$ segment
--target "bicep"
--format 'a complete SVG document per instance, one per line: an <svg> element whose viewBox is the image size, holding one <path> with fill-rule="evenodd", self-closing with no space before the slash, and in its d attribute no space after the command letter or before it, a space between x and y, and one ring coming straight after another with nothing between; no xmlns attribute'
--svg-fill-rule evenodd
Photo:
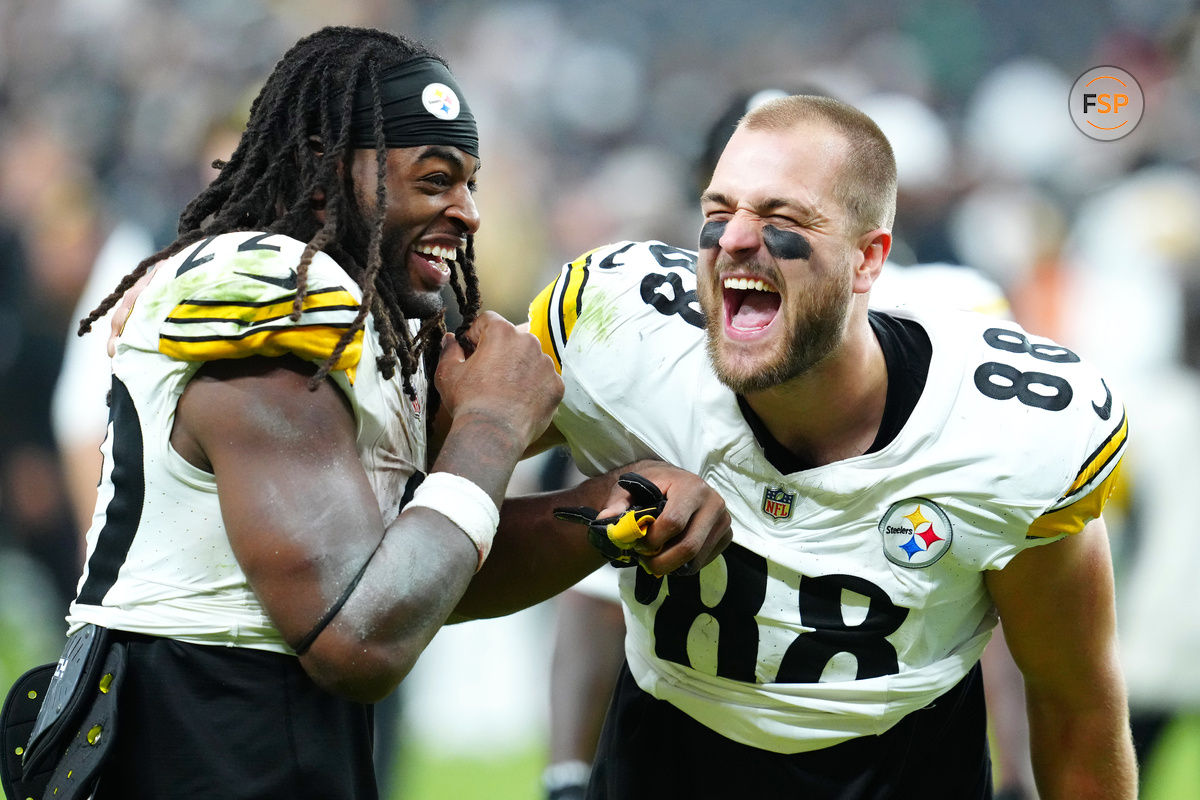
<svg viewBox="0 0 1200 800"><path fill-rule="evenodd" d="M1089 522L1082 531L1056 542L1023 551L1001 570L988 572L984 578L1002 621L1008 645L1028 684L1040 684L1066 691L1076 688L1086 691L1088 680L1111 668L1114 657L1116 624L1112 568L1107 532L1102 517Z"/></svg>
<svg viewBox="0 0 1200 800"><path fill-rule="evenodd" d="M197 448L215 476L223 519L232 550L264 608L285 639L294 644L306 634L348 584L377 544L383 530L377 504L356 451L353 416L341 392L328 380L312 392L307 386L309 367L300 360L255 358L209 364L192 379L180 400L173 440Z"/></svg>

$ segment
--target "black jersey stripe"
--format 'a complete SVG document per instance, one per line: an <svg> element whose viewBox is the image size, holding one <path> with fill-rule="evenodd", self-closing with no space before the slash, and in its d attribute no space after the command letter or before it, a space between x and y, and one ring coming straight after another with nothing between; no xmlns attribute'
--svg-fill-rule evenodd
<svg viewBox="0 0 1200 800"><path fill-rule="evenodd" d="M177 325L212 324L219 324L226 323L242 327L267 323L289 318L291 314L291 310L274 316L258 317L249 320L236 317L194 317L184 318L168 317L165 321ZM303 316L307 317L322 313L344 311L357 313L359 306L351 306L339 305L304 309Z"/></svg>
<svg viewBox="0 0 1200 800"><path fill-rule="evenodd" d="M561 374L561 352L559 342L559 338L555 333L552 322L556 317L553 312L554 307L561 304L561 300L555 301L560 296L561 286L565 286L564 275L560 275L555 281L552 289L547 299L546 318L547 340L550 344L553 351L553 361Z"/></svg>
<svg viewBox="0 0 1200 800"><path fill-rule="evenodd" d="M179 306L204 306L258 308L284 303L293 303L297 293L288 294L282 295L273 299L258 301L248 301L213 299L188 298L179 302ZM325 294L347 292L343 287L327 287L308 291L305 298L317 298ZM357 310L357 305L349 306Z"/></svg>
<svg viewBox="0 0 1200 800"><path fill-rule="evenodd" d="M139 525L145 498L145 479L143 463L143 442L137 410L126 386L114 376L112 383L110 417L113 428L111 481L114 493L105 510L105 523L97 538L97 543L87 565L88 576L78 595L77 602L89 605L102 605L105 596L115 583L120 569L127 557Z"/></svg>
<svg viewBox="0 0 1200 800"><path fill-rule="evenodd" d="M1128 435L1127 418L1126 412L1123 408L1120 421L1100 445L1088 456L1072 484L1056 503L1056 507L1066 505L1065 501L1082 492L1092 485L1097 476L1103 475L1111 464L1123 454Z"/></svg>
<svg viewBox="0 0 1200 800"><path fill-rule="evenodd" d="M264 325L256 326L251 330L242 332L236 335L185 336L160 333L160 340L188 342L239 341L265 332L278 331L302 331L307 330L318 331L327 329L340 330L350 329L351 324L335 323L315 323L308 325Z"/></svg>
<svg viewBox="0 0 1200 800"><path fill-rule="evenodd" d="M570 264L565 275L567 279L563 287L560 299L558 303L558 318L561 334L562 344L566 345L582 310L582 297L589 275L589 268L591 261L592 251Z"/></svg>
<svg viewBox="0 0 1200 800"><path fill-rule="evenodd" d="M581 274L575 293L573 300L574 314L571 326L572 332L583 310L583 297L586 286L591 276L590 267L591 260L590 257L580 270ZM564 343L567 337L564 334Z"/></svg>

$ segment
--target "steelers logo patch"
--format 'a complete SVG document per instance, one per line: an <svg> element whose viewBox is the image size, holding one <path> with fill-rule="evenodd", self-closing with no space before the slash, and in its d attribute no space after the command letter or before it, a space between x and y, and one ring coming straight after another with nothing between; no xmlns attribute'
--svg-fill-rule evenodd
<svg viewBox="0 0 1200 800"><path fill-rule="evenodd" d="M926 498L917 497L908 499L892 504L880 522L879 527L886 557L895 564L909 568L919 568L931 565L944 555L950 547L953 536L952 525L947 515L937 504Z"/></svg>
<svg viewBox="0 0 1200 800"><path fill-rule="evenodd" d="M422 101L426 109L434 116L444 120L454 120L460 113L460 102L455 92L449 87L444 84L435 82L427 85L422 92Z"/></svg>

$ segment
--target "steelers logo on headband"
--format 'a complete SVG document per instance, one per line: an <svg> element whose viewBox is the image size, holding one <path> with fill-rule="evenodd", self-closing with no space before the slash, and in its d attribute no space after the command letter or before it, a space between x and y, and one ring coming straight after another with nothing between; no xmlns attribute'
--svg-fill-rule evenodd
<svg viewBox="0 0 1200 800"><path fill-rule="evenodd" d="M445 120L453 120L457 118L461 107L457 94L449 87L441 83L429 83L422 92L422 100L426 109L436 117Z"/></svg>
<svg viewBox="0 0 1200 800"><path fill-rule="evenodd" d="M384 145L388 147L410 147L440 144L456 147L478 158L478 134L474 117L449 69L438 59L420 57L387 69L379 75L379 97L382 116ZM376 144L374 123L375 117L375 98L369 83L364 80L356 91L351 120L350 145L356 148L374 148Z"/></svg>

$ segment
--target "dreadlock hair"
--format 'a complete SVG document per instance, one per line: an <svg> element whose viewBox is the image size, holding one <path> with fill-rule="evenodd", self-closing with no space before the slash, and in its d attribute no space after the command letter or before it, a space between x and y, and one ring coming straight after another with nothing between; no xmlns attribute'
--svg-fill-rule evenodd
<svg viewBox="0 0 1200 800"><path fill-rule="evenodd" d="M356 319L309 382L312 390L326 377L357 332L364 329L367 312L374 314L381 352L377 362L381 373L390 380L399 362L405 393L416 398L411 379L425 350L434 351L445 329L443 313L425 320L415 335L410 330L402 308L403 282L391 271L382 269L381 244L386 203L386 151L379 80L380 72L419 57L442 58L415 40L372 29L331 26L302 38L280 59L251 106L246 129L229 160L212 163L220 174L181 212L176 240L139 263L80 324L78 334L83 335L155 264L206 237L242 230L260 230L286 235L307 243L297 268L297 293L290 319L299 320L307 290L307 270L315 253L323 250L336 260L362 287L363 297ZM357 88L369 84L373 99L377 173L376 208L368 221L357 211L351 181L351 113ZM474 262L473 236L468 235L462 265L452 264L451 284L463 320L456 334L465 343L463 334L480 311L480 296ZM314 211L314 196L325 197L325 222L320 224ZM318 135L321 145L315 148L311 136Z"/></svg>

